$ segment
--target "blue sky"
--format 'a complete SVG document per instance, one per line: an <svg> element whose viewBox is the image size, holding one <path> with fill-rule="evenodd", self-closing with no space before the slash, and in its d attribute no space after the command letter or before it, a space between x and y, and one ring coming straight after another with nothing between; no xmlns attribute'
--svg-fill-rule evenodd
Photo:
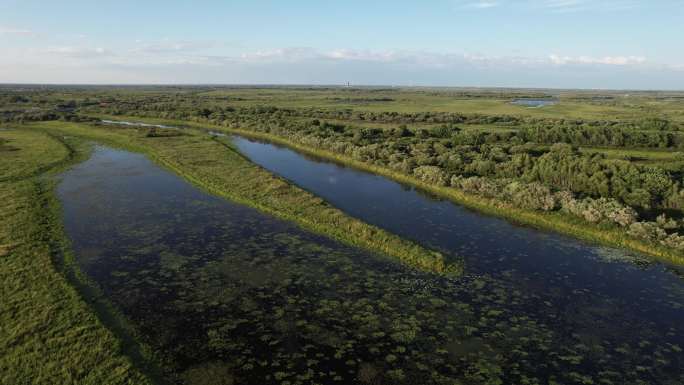
<svg viewBox="0 0 684 385"><path fill-rule="evenodd" d="M312 1L182 1L130 0L68 1L0 0L0 82L67 83L215 83L352 84L591 88L684 89L684 0L554 0Z"/></svg>

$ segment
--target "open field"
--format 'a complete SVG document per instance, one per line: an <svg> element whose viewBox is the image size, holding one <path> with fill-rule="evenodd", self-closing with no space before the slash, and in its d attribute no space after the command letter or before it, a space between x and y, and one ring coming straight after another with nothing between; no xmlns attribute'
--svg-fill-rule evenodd
<svg viewBox="0 0 684 385"><path fill-rule="evenodd" d="M196 96L218 104L221 99L230 101L236 105L275 105L294 108L313 108L350 109L358 111L429 112L446 112L517 115L550 118L611 119L631 119L638 118L646 112L650 112L672 116L675 120L684 121L684 111L681 100L667 98L656 93L613 92L608 100L593 99L591 93L578 93L571 91L542 90L528 91L510 90L490 91L482 90L389 88L364 90L360 89L294 89L274 88L258 89L238 89L198 92ZM559 104L542 108L532 108L510 104L515 98L530 97L544 97L553 96L561 98Z"/></svg>
<svg viewBox="0 0 684 385"><path fill-rule="evenodd" d="M60 89L52 89L39 94L47 102L73 100L82 102L94 98L121 98L130 95L139 95L152 100L171 96L192 97L206 107L238 106L242 107L261 106L278 106L284 108L296 108L338 110L409 113L440 112L493 115L510 115L531 117L600 120L637 120L649 115L663 116L677 122L684 122L684 97L676 92L539 90L498 89L420 88L387 87L383 88L299 87L259 87L201 86L191 87L155 86L109 87L75 87L65 86ZM555 98L559 103L541 108L533 108L511 104L515 99ZM21 105L4 104L3 108L10 110Z"/></svg>

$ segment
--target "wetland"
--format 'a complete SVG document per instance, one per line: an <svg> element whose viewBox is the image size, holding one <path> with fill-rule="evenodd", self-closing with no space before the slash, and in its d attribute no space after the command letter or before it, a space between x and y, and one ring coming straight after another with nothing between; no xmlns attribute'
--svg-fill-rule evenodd
<svg viewBox="0 0 684 385"><path fill-rule="evenodd" d="M684 343L681 271L620 251L606 249L477 214L374 175L307 158L281 147L236 138L233 143L252 160L325 198L348 213L409 238L467 258L467 275L457 279L419 271L306 231L290 223L205 193L138 154L97 146L91 158L63 174L57 191L64 210L65 227L80 266L134 325L145 343L162 353L169 381L201 384L220 379L221 383L356 383L360 384L401 383L487 384L504 383L676 383L682 380L680 368Z"/></svg>
<svg viewBox="0 0 684 385"><path fill-rule="evenodd" d="M147 384L450 384L683 384L684 266L683 111L679 93L633 93L515 90L253 87L0 87L0 215L0 289L0 383ZM517 100L558 102L538 109L510 103Z"/></svg>

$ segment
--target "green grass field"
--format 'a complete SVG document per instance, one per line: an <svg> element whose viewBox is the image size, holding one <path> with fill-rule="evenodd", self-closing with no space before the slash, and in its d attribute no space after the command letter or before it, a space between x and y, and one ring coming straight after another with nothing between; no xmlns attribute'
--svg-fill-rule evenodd
<svg viewBox="0 0 684 385"><path fill-rule="evenodd" d="M236 88L236 89L199 92L195 95L206 103L219 105L226 101L230 101L232 105L244 106L257 105L274 105L282 107L305 108L347 109L358 111L437 112L476 113L490 115L512 115L548 118L607 119L639 119L647 113L652 114L665 115L677 121L684 121L684 107L682 101L659 98L650 93L612 92L613 99L605 100L593 100L590 94L578 94L572 91L547 90L533 93L541 95L552 94L560 97L560 103L542 108L530 108L509 103L517 97L527 96L532 92L516 90L507 92L503 90L499 92L477 90L472 92L450 89L411 89L404 88L370 89L344 89ZM483 94L477 97L471 96L478 93Z"/></svg>

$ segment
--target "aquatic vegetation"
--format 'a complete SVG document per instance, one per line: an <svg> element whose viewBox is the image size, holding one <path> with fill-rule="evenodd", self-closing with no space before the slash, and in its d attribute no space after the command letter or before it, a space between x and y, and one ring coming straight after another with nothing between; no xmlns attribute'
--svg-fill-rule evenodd
<svg viewBox="0 0 684 385"><path fill-rule="evenodd" d="M637 383L651 378L681 382L680 363L681 325L669 322L671 336L626 309L633 304L598 291L577 296L526 289L516 278L502 279L487 275L450 278L407 268L388 259L374 258L366 251L336 242L248 208L202 193L168 172L162 171L141 156L99 148L92 159L67 173L59 191L64 203L66 226L82 267L138 329L142 340L163 354L167 377L190 384L204 384L209 378L229 384L305 383L413 384L580 383ZM164 199L159 198L158 186L164 186ZM96 233L89 223L102 222ZM80 251L98 249L97 255Z"/></svg>

